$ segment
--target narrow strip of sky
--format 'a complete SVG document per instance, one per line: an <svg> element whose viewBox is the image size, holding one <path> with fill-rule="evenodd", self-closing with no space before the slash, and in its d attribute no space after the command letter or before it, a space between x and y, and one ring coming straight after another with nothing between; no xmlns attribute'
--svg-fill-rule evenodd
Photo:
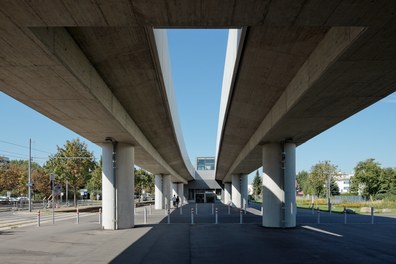
<svg viewBox="0 0 396 264"><path fill-rule="evenodd" d="M172 75L177 105L180 118L180 123L187 151L192 164L196 167L196 157L203 156L215 156L218 119L220 102L220 98L224 67L228 35L228 30L220 29L167 29L170 56L172 68Z"/></svg>

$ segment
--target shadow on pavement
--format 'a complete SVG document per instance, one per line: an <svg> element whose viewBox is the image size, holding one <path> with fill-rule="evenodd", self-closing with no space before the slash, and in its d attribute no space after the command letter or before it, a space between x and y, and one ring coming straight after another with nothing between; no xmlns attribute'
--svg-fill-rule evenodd
<svg viewBox="0 0 396 264"><path fill-rule="evenodd" d="M381 217L377 216L380 225L356 225L333 224L339 222L329 222L329 224L315 224L315 215L311 215L309 210L299 210L298 221L310 219L310 223L298 222L298 227L293 229L274 229L261 227L261 216L250 212L244 215L248 224L239 224L239 209L232 209L229 216L227 206L217 204L219 213L219 224L214 224L210 205L198 205L198 215L194 215L195 224L191 224L191 208L195 208L195 204L182 207L183 212L181 216L179 209L174 209L170 215L171 223L167 225L167 217L163 219L159 225L150 225L152 229L132 244L110 262L113 263L218 263L247 263L251 262L282 263L395 263L396 255L396 225L389 224ZM357 215L360 222L366 222L370 216ZM323 218L337 218L344 216L332 214Z"/></svg>

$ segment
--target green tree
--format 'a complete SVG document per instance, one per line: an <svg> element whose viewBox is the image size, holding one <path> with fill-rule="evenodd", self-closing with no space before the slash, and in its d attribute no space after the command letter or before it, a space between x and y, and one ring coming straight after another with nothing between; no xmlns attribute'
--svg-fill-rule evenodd
<svg viewBox="0 0 396 264"><path fill-rule="evenodd" d="M262 180L259 174L258 170L257 169L256 174L253 180L253 194L256 201L261 194L262 190Z"/></svg>
<svg viewBox="0 0 396 264"><path fill-rule="evenodd" d="M340 190L338 185L337 185L335 177L334 176L331 178L330 185L330 191L331 195L340 195Z"/></svg>
<svg viewBox="0 0 396 264"><path fill-rule="evenodd" d="M329 185L330 183L330 190L332 181L334 186L335 184L334 178L337 174L337 166L330 163L330 161L323 161L325 162L320 162L314 165L311 169L311 171L309 175L309 183L315 195L320 196L326 196Z"/></svg>
<svg viewBox="0 0 396 264"><path fill-rule="evenodd" d="M91 193L91 197L95 198L94 197L98 194L101 194L102 184L102 159L97 163L96 163L95 167L91 174L91 177L87 184L89 192Z"/></svg>
<svg viewBox="0 0 396 264"><path fill-rule="evenodd" d="M298 173L296 177L297 183L298 187L297 185L298 190L302 191L305 194L314 194L313 189L310 183L309 173L308 172L303 170Z"/></svg>
<svg viewBox="0 0 396 264"><path fill-rule="evenodd" d="M381 173L380 180L380 189L378 193L378 194L382 194L382 196L396 195L396 168L383 168Z"/></svg>
<svg viewBox="0 0 396 264"><path fill-rule="evenodd" d="M92 152L88 151L86 144L77 139L71 141L67 140L65 145L61 148L58 145L56 154L50 156L45 168L48 173L55 173L58 177L56 180L64 185L68 181L69 186L72 188L74 197L74 206L77 207L77 189L86 186L86 185L90 178L90 171L94 171L95 167L94 157Z"/></svg>
<svg viewBox="0 0 396 264"><path fill-rule="evenodd" d="M144 189L144 192L149 193L153 193L154 191L154 175L142 169L135 169L135 193L138 194L142 194Z"/></svg>
<svg viewBox="0 0 396 264"><path fill-rule="evenodd" d="M374 161L376 160L372 158L359 162L355 168L355 173L351 180L351 190L354 192L360 192L363 196L372 200L374 196L378 194L381 189L381 174L383 173L379 163Z"/></svg>

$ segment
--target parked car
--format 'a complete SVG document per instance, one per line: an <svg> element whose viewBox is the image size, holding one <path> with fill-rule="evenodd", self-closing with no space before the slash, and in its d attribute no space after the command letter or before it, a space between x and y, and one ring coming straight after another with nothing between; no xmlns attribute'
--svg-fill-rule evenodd
<svg viewBox="0 0 396 264"><path fill-rule="evenodd" d="M0 204L9 204L10 202L9 197L5 196L0 196Z"/></svg>
<svg viewBox="0 0 396 264"><path fill-rule="evenodd" d="M26 203L30 200L29 199L28 197L18 197L16 198L18 202L21 202Z"/></svg>
<svg viewBox="0 0 396 264"><path fill-rule="evenodd" d="M153 194L147 193L143 194L141 197L143 202L144 201L153 201L156 199L151 195Z"/></svg>

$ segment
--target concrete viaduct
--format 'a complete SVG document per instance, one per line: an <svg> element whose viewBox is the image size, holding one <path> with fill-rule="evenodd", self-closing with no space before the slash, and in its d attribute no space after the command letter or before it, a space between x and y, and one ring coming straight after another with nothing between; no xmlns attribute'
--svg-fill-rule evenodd
<svg viewBox="0 0 396 264"><path fill-rule="evenodd" d="M194 170L186 153L176 111L168 54L166 34L163 28L231 28L224 74L218 134L216 176L225 186L225 200L229 200L232 188L232 201L237 206L243 206L248 173L263 166L264 204L263 227L295 227L295 148L325 130L395 91L396 67L396 2L391 0L367 1L338 0L328 1L302 0L236 0L230 1L102 0L90 1L46 0L38 1L4 0L0 4L0 90L102 147L103 153L103 228L116 229L133 227L133 169L134 163L156 175L156 208L163 208L168 203L172 192L183 194L183 184L194 179Z"/></svg>

